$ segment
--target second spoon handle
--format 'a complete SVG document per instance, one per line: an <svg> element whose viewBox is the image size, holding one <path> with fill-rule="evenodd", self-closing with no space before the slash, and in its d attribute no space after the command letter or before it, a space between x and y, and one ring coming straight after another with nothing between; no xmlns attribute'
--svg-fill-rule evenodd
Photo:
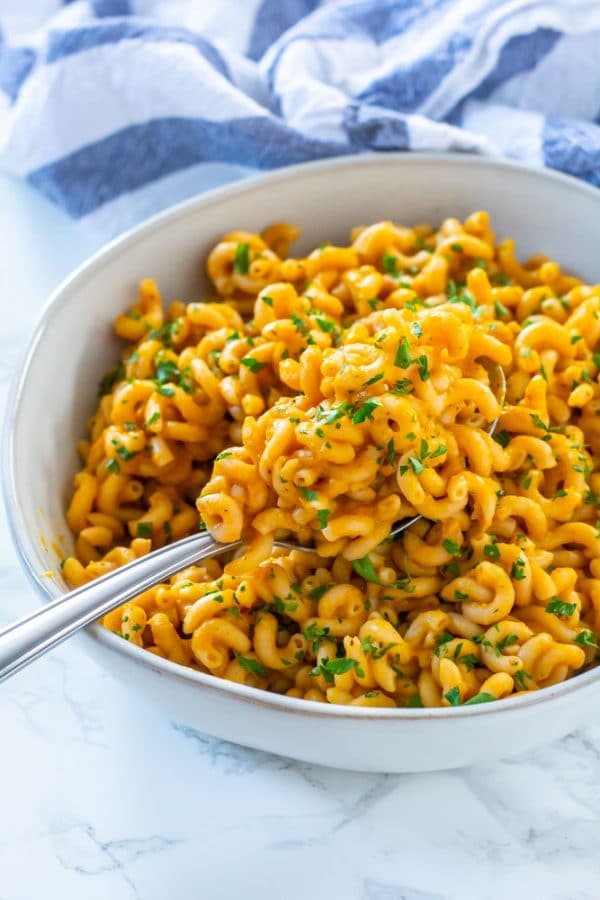
<svg viewBox="0 0 600 900"><path fill-rule="evenodd" d="M219 544L206 534L196 534L159 549L74 590L41 607L0 632L0 681L4 680L76 632L132 598L186 567L199 561L239 547L242 543Z"/></svg>

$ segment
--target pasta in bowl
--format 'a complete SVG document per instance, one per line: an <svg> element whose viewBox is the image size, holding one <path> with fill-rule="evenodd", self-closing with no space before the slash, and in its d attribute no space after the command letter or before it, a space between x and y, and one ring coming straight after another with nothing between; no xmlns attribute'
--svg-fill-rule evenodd
<svg viewBox="0 0 600 900"><path fill-rule="evenodd" d="M512 240L496 241L487 213L477 211L464 219L446 218L437 229L383 221L354 229L346 246L323 244L302 257L288 255L298 231L290 224L271 225L260 233L228 232L209 253L207 269L218 296L201 303L171 302L166 315L154 281L143 281L138 302L115 321L116 335L127 343L120 364L105 377L88 439L79 445L84 467L76 476L67 520L76 537L75 554L63 560L63 574L74 587L203 526L222 542L248 537L245 552L223 565L215 559L190 568L104 617L105 627L159 657L234 682L297 698L347 706L427 708L477 705L551 686L595 664L600 611L600 539L596 521L600 480L595 461L598 452L600 289L563 272L558 263L539 254L520 264ZM506 404L499 406L484 360L503 366L507 384ZM273 539L286 534L315 547L310 552L273 547ZM395 540L388 539L394 521L423 516Z"/></svg>

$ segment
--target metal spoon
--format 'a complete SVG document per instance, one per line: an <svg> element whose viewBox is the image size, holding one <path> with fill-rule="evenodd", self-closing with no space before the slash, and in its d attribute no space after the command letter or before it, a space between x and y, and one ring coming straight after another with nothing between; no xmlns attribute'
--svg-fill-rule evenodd
<svg viewBox="0 0 600 900"><path fill-rule="evenodd" d="M139 594L188 566L242 546L242 540L226 544L217 542L204 532L183 539L154 551L83 586L65 594L0 631L0 681L9 677L78 631ZM486 358L480 358L487 371L491 388L502 407L507 390L502 368ZM418 515L397 523L389 535L394 538L422 517ZM274 546L306 551L314 548L278 540ZM497 424L497 418L487 430L492 435Z"/></svg>

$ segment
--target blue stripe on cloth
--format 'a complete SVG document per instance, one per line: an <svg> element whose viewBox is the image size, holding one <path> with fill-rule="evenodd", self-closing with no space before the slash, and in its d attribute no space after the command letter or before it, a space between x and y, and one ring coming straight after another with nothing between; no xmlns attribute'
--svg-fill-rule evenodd
<svg viewBox="0 0 600 900"><path fill-rule="evenodd" d="M547 119L542 132L542 150L545 165L583 179L600 188L600 127L594 123L563 119Z"/></svg>
<svg viewBox="0 0 600 900"><path fill-rule="evenodd" d="M417 20L442 7L451 5L453 0L395 0L378 0L377 4L371 0L365 0L347 5L325 7L323 15L315 16L312 36L318 40L324 30L328 36L333 33L342 38L352 31L356 32L362 37L369 39L378 45L401 34Z"/></svg>
<svg viewBox="0 0 600 900"><path fill-rule="evenodd" d="M36 59L36 53L30 48L9 48L0 46L0 88L14 103L22 86L34 67Z"/></svg>
<svg viewBox="0 0 600 900"><path fill-rule="evenodd" d="M148 42L182 43L196 48L213 67L222 75L230 80L230 73L222 56L209 41L185 29L176 26L150 25L132 20L101 22L63 31L49 31L46 58L47 63L53 63L67 56L105 45L116 44L125 40L137 40Z"/></svg>
<svg viewBox="0 0 600 900"><path fill-rule="evenodd" d="M549 28L540 28L529 34L513 36L503 47L499 55L495 66L475 89L461 98L454 108L449 111L444 117L445 121L458 127L462 125L463 110L466 102L472 99L485 100L505 83L515 76L534 69L537 65L553 48L562 35L561 33Z"/></svg>
<svg viewBox="0 0 600 900"><path fill-rule="evenodd" d="M344 111L344 126L348 134L350 141L364 149L380 150L400 150L409 149L409 131L404 117L399 114L380 108L361 107L356 103L350 103Z"/></svg>
<svg viewBox="0 0 600 900"><path fill-rule="evenodd" d="M457 30L450 37L446 43L438 47L431 55L423 57L413 64L398 67L391 73L375 81L358 95L358 99L367 103L405 112L414 112L434 92L447 74L462 60L472 44L471 36Z"/></svg>
<svg viewBox="0 0 600 900"><path fill-rule="evenodd" d="M84 216L124 193L136 190L153 181L201 162L229 162L259 169L268 169L303 161L355 152L357 147L332 141L322 141L304 136L280 120L265 116L217 122L194 118L163 118L128 127L30 173L27 180L74 217Z"/></svg>
<svg viewBox="0 0 600 900"><path fill-rule="evenodd" d="M124 16L130 15L132 12L129 0L92 0L92 8L95 15L99 18L105 17Z"/></svg>
<svg viewBox="0 0 600 900"><path fill-rule="evenodd" d="M255 14L254 22L248 45L247 54L252 60L258 60L264 53L280 36L297 22L312 12L319 6L320 0L277 0L262 0L261 4Z"/></svg>
<svg viewBox="0 0 600 900"><path fill-rule="evenodd" d="M538 64L553 48L563 34L551 28L538 28L534 32L514 36L503 46L495 66L476 89L468 97L482 100L488 97L503 84L514 76L534 69Z"/></svg>
<svg viewBox="0 0 600 900"><path fill-rule="evenodd" d="M372 0L364 0L341 9L327 6L320 10L298 28L291 30L289 36L284 36L267 70L268 87L273 93L277 67L288 48L294 42L345 41L353 32L356 37L369 39L378 45L391 38L399 35L408 29L423 15L441 9L453 0L421 0L420 4L411 0L378 0L377 6L373 6Z"/></svg>

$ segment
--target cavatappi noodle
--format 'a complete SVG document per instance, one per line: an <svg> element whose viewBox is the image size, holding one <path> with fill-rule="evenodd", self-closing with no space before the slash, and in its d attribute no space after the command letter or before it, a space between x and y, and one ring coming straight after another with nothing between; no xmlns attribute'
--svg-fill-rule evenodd
<svg viewBox="0 0 600 900"><path fill-rule="evenodd" d="M243 553L224 565L216 559L191 567L104 617L103 625L150 652L226 679L300 698L361 706L450 706L485 702L557 683L595 662L600 624L600 538L598 533L600 425L600 286L584 285L541 254L520 265L511 239L496 243L486 212L476 212L463 222L449 217L437 231L423 225L410 228L386 222L354 229L349 246L322 245L304 258L287 256L297 230L287 224L272 225L259 235L236 231L224 236L208 256L208 271L217 295L205 303L171 302L166 317L155 283L143 281L138 302L114 324L126 345L120 365L103 379L98 409L79 448L84 464L76 479L67 518L75 537L75 555L62 562L65 576L74 587L199 528L199 519L219 541L249 538ZM481 358L501 364L507 377L507 403L500 409ZM316 545L312 552L273 550L273 534ZM419 513L424 517L392 542L387 537L394 521ZM487 429L500 416L493 438Z"/></svg>

